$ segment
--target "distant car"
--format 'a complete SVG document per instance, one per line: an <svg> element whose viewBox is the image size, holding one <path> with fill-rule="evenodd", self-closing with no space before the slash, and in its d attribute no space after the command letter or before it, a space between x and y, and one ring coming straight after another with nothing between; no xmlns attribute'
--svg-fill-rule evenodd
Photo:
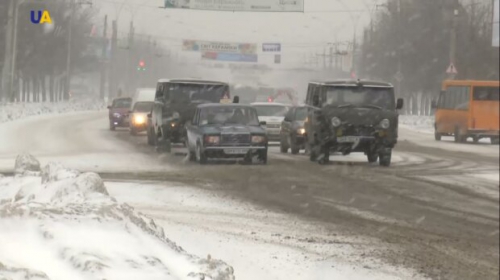
<svg viewBox="0 0 500 280"><path fill-rule="evenodd" d="M129 127L129 121L128 116L130 108L132 102L132 98L126 97L122 98L117 98L113 100L112 105L108 106L109 112L109 129L114 130L118 127Z"/></svg>
<svg viewBox="0 0 500 280"><path fill-rule="evenodd" d="M390 84L384 82L353 80L340 80L336 81L324 81L310 82L306 100L306 104L316 107L309 112L305 125L306 133L308 141L310 160L323 164L328 162L330 153L337 152L347 155L353 152L363 152L371 163L379 161L380 166L390 166L391 162L392 150L398 142L398 125L399 111L403 106L403 99L395 99L394 87Z"/></svg>
<svg viewBox="0 0 500 280"><path fill-rule="evenodd" d="M267 164L268 141L265 130L260 126L265 123L259 122L256 110L252 106L237 104L204 104L197 107L193 120L186 124L187 134L187 146L190 160L205 164L208 159L233 158L243 158L246 163L251 163L255 155L262 163Z"/></svg>
<svg viewBox="0 0 500 280"><path fill-rule="evenodd" d="M151 111L155 102L136 102L133 106L132 110L129 111L129 122L130 134L135 135L140 132L147 130L147 116Z"/></svg>
<svg viewBox="0 0 500 280"><path fill-rule="evenodd" d="M158 151L163 151L170 152L172 143L185 143L186 133L184 124L188 120L192 120L197 106L204 103L222 103L226 102L231 103L229 85L223 82L192 79L162 79L158 81L155 98L155 102L152 112L148 116L148 143L156 146Z"/></svg>
<svg viewBox="0 0 500 280"><path fill-rule="evenodd" d="M281 141L280 133L281 129L281 124L285 116L289 109L287 105L279 103L256 102L250 105L257 110L258 116L260 121L266 122L266 130L268 137L269 141Z"/></svg>
<svg viewBox="0 0 500 280"><path fill-rule="evenodd" d="M310 106L304 105L302 106L292 107L285 116L285 117L281 125L280 136L280 151L283 153L287 153L290 148L292 154L298 154L300 150L306 148L306 136L304 124L309 112L314 108Z"/></svg>

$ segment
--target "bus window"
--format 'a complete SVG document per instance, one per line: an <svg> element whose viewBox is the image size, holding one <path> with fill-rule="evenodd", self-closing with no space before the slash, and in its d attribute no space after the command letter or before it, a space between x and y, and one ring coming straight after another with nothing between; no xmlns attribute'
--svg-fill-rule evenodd
<svg viewBox="0 0 500 280"><path fill-rule="evenodd" d="M477 101L499 101L499 88L497 87L475 87L474 90L474 100Z"/></svg>

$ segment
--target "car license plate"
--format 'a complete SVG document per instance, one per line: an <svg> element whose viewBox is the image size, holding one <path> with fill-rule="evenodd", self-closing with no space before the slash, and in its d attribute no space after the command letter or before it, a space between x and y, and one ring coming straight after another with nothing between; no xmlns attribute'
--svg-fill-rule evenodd
<svg viewBox="0 0 500 280"><path fill-rule="evenodd" d="M249 150L247 149L224 149L224 153L227 154L236 155L247 154Z"/></svg>
<svg viewBox="0 0 500 280"><path fill-rule="evenodd" d="M361 137L355 136L345 136L341 137L338 137L337 140L338 143L355 143L360 141Z"/></svg>

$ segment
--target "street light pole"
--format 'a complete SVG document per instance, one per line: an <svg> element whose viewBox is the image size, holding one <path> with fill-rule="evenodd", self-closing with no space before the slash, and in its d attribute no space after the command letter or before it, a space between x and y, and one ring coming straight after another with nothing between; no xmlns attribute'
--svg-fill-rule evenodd
<svg viewBox="0 0 500 280"><path fill-rule="evenodd" d="M16 88L17 90L17 86L14 86L15 79L17 48L17 39L18 27L17 29L18 23L18 15L19 5L23 2L18 2L20 3L13 3L14 5L14 29L13 42L12 57L11 64L10 83L9 81L10 86L9 99L13 100L15 93Z"/></svg>
<svg viewBox="0 0 500 280"><path fill-rule="evenodd" d="M65 88L64 95L64 100L68 100L69 98L71 82L71 62L72 40L72 32L73 20L75 12L75 4L74 0L72 0L71 4L70 2L71 8L70 19L68 29L68 40L67 51L66 72Z"/></svg>

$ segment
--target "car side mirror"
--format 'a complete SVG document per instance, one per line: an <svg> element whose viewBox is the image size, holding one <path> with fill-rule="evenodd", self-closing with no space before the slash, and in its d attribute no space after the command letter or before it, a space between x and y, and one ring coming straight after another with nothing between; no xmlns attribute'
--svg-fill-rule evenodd
<svg viewBox="0 0 500 280"><path fill-rule="evenodd" d="M112 107L111 106L107 106L107 109L111 109Z"/></svg>
<svg viewBox="0 0 500 280"><path fill-rule="evenodd" d="M267 122L266 121L263 121L259 122L259 125L264 126L268 125L267 124Z"/></svg>
<svg viewBox="0 0 500 280"><path fill-rule="evenodd" d="M404 100L402 98L398 98L397 101L396 105L396 109L399 110L403 108L404 104Z"/></svg>
<svg viewBox="0 0 500 280"><path fill-rule="evenodd" d="M233 101L233 103L238 104L239 102L239 96L235 95L237 96L234 96Z"/></svg>
<svg viewBox="0 0 500 280"><path fill-rule="evenodd" d="M148 118L152 118L152 113L148 113L147 116Z"/></svg>
<svg viewBox="0 0 500 280"><path fill-rule="evenodd" d="M432 109L436 109L437 107L437 102L434 100L432 100L431 103L431 107Z"/></svg>

